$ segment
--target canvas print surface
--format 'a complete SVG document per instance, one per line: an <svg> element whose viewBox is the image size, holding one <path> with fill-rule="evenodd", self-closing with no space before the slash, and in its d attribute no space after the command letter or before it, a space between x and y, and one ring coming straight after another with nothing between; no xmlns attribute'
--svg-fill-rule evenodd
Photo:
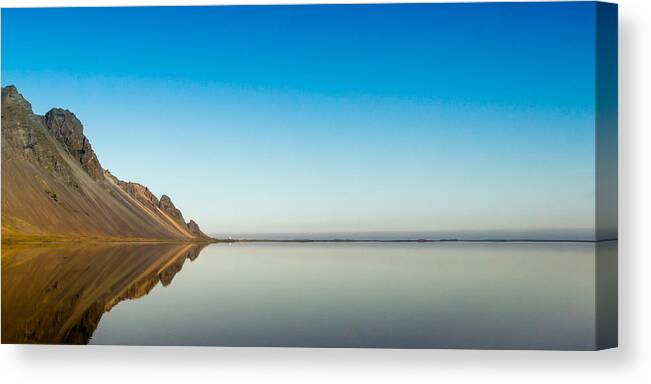
<svg viewBox="0 0 651 384"><path fill-rule="evenodd" d="M64 8L2 9L2 343L240 346L595 350L617 346L617 5L591 2L355 5Z"/></svg>

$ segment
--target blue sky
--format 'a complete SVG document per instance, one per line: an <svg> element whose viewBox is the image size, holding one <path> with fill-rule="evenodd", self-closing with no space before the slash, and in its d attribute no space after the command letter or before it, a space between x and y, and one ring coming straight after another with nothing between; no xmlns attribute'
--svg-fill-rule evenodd
<svg viewBox="0 0 651 384"><path fill-rule="evenodd" d="M543 230L590 229L594 227L595 8L593 3L350 5L310 6L2 9L2 84L15 84L40 115L55 106L70 109L80 118L103 166L122 179L142 182L157 194L168 193L187 218L195 218L208 233L463 230Z"/></svg>

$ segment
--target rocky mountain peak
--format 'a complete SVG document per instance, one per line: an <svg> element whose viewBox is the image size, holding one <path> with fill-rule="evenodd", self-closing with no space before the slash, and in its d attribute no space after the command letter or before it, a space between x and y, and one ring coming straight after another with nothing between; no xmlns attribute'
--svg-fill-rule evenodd
<svg viewBox="0 0 651 384"><path fill-rule="evenodd" d="M50 136L43 124L42 117L34 114L30 103L20 94L15 86L2 87L2 150L7 159L21 157L33 164L54 173L66 184L74 187L76 184L70 168L58 155L56 145L50 140Z"/></svg>
<svg viewBox="0 0 651 384"><path fill-rule="evenodd" d="M180 210L176 208L172 202L170 197L166 195L162 195L159 202L159 208L164 212L169 215L175 220L184 226L186 226L183 216Z"/></svg>
<svg viewBox="0 0 651 384"><path fill-rule="evenodd" d="M198 224L193 220L191 220L187 223L187 227L190 232L197 237L202 237L207 238L208 236L203 233L200 229Z"/></svg>
<svg viewBox="0 0 651 384"><path fill-rule="evenodd" d="M2 88L2 101L3 109L7 108L11 110L19 109L23 109L27 112L32 113L32 107L30 103L20 94L15 86L10 85Z"/></svg>
<svg viewBox="0 0 651 384"><path fill-rule="evenodd" d="M93 179L98 180L104 177L102 168L89 141L83 132L83 126L77 117L70 111L59 108L55 108L47 112L44 118L44 124L46 128L64 147L75 159L79 161L82 167Z"/></svg>
<svg viewBox="0 0 651 384"><path fill-rule="evenodd" d="M8 85L8 86L2 88L3 93L12 94L16 94L18 93L17 88L13 85Z"/></svg>

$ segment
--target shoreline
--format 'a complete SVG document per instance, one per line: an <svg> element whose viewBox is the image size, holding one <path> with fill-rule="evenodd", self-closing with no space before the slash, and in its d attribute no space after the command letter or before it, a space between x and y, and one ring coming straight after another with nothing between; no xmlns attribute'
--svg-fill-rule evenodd
<svg viewBox="0 0 651 384"><path fill-rule="evenodd" d="M207 244L219 242L219 240L211 238L209 239L160 239L138 238L127 238L95 237L47 236L30 237L24 238L2 238L1 243L2 246L20 245L38 245L59 244L63 245L72 244Z"/></svg>
<svg viewBox="0 0 651 384"><path fill-rule="evenodd" d="M96 237L48 236L30 236L23 238L3 238L1 242L2 246L19 245L36 245L80 243L85 244L214 244L223 243L227 244L240 243L596 243L611 242L618 241L618 238L597 240L563 239L450 239L219 239L215 238L203 239L163 239Z"/></svg>

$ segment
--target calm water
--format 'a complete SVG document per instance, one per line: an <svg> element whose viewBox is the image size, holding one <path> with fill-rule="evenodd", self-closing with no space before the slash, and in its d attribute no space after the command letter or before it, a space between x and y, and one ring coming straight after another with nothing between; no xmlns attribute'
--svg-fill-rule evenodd
<svg viewBox="0 0 651 384"><path fill-rule="evenodd" d="M214 244L204 248L178 245L141 245L67 248L36 248L3 250L2 271L2 342L39 342L66 343L177 345L453 348L594 349L596 328L595 275L595 244L591 243L451 243L296 243ZM616 251L616 242L609 246Z"/></svg>

